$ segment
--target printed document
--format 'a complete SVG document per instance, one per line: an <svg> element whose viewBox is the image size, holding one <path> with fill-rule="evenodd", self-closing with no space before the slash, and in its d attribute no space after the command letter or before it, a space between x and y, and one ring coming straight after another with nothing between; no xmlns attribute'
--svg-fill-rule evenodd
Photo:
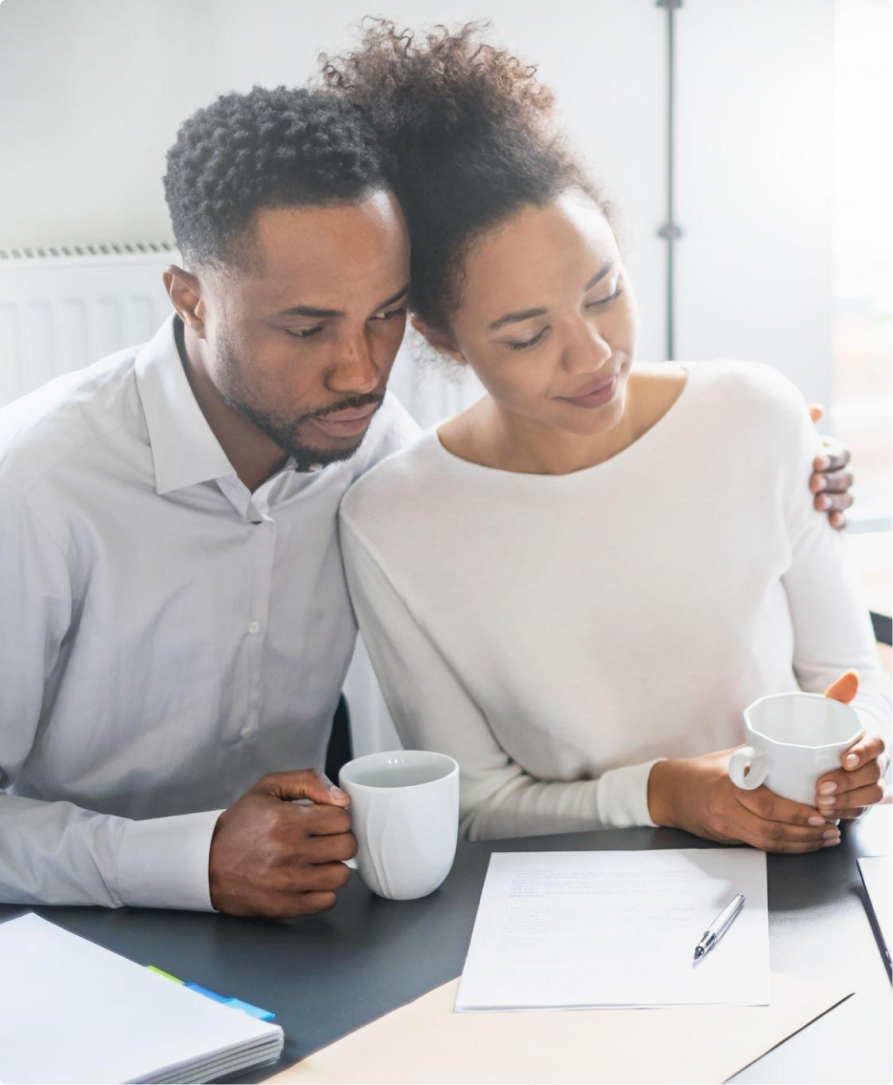
<svg viewBox="0 0 893 1085"><path fill-rule="evenodd" d="M768 1005L770 997L768 918L765 853L747 848L630 851L493 853L490 862L456 1002L456 1011L598 1007L652 1007L678 1005ZM693 950L713 920L739 892L747 897L743 909L712 951L694 963Z"/></svg>

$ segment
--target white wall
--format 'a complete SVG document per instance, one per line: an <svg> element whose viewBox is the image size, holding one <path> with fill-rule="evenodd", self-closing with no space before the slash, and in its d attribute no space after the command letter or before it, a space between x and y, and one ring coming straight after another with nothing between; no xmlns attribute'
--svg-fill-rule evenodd
<svg viewBox="0 0 893 1085"><path fill-rule="evenodd" d="M320 50L337 51L356 39L350 28L377 6L362 0L6 0L0 7L0 145L11 168L0 170L0 246L170 237L161 184L165 153L182 119L218 94L262 84L301 83L315 72ZM387 14L412 26L489 17L494 23L493 37L540 64L542 75L556 90L574 140L622 205L625 245L643 312L642 357L660 357L663 341L663 248L653 232L660 221L663 172L663 16L651 0L564 0L516 0L399 0L386 8Z"/></svg>

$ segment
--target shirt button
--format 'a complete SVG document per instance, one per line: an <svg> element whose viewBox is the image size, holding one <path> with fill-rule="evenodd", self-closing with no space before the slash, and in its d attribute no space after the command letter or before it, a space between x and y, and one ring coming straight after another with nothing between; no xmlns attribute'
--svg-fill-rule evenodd
<svg viewBox="0 0 893 1085"><path fill-rule="evenodd" d="M247 725L241 729L240 734L241 739L247 739L251 737L253 733L252 727Z"/></svg>
<svg viewBox="0 0 893 1085"><path fill-rule="evenodd" d="M248 632L253 635L259 631L260 627L260 623L256 620L252 620L248 625Z"/></svg>

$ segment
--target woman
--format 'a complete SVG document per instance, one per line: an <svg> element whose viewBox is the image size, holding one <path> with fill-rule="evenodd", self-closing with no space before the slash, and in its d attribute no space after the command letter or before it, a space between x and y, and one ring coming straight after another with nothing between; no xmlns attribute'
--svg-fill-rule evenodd
<svg viewBox="0 0 893 1085"><path fill-rule="evenodd" d="M367 116L394 157L394 183L413 237L412 298L415 325L438 350L474 370L488 392L479 402L365 476L346 496L341 513L342 548L358 619L403 742L451 753L462 767L462 830L471 839L566 831L605 826L672 824L716 841L742 841L767 850L801 853L840 842L836 821L879 800L889 706L866 612L855 597L839 538L816 516L805 483L821 445L799 393L773 369L752 363L650 364L634 362L638 319L632 289L599 194L547 125L552 97L512 55L477 43L475 28L433 34L420 45L382 21L370 28L361 51L327 63L324 77ZM741 710L759 695L792 690L823 691L848 667L858 668L863 683L854 703L867 728L855 760L828 776L815 808L732 786L726 774L730 748L742 740Z"/></svg>

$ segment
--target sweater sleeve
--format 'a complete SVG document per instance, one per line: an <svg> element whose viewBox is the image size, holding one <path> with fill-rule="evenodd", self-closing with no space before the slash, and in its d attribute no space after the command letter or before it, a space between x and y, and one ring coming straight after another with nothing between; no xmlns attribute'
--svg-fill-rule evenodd
<svg viewBox="0 0 893 1085"><path fill-rule="evenodd" d="M342 510L340 532L348 583L359 626L400 738L406 747L435 750L453 756L460 765L460 834L471 841L638 825L653 826L647 807L648 776L656 760L609 770L599 778L568 782L537 780L509 756L496 739L485 714L428 634Z"/></svg>
<svg viewBox="0 0 893 1085"><path fill-rule="evenodd" d="M868 732L880 735L890 749L891 732L889 679L881 667L868 610L859 587L844 535L829 528L825 516L816 514L807 484L815 457L823 452L820 438L810 418L805 400L795 387L785 382L788 388L781 405L786 414L782 424L791 440L783 440L786 463L780 467L786 524L791 554L790 564L782 579L789 606L794 632L793 671L802 690L821 693L846 670L853 669L860 675L859 691L853 704Z"/></svg>

